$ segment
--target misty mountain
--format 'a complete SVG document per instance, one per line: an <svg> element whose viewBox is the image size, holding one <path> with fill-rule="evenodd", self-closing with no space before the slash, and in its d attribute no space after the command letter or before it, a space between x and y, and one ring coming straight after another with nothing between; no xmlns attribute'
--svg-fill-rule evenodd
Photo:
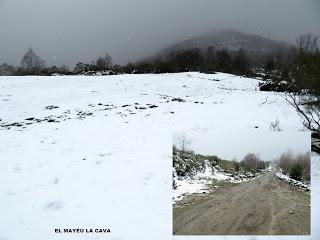
<svg viewBox="0 0 320 240"><path fill-rule="evenodd" d="M172 52L177 51L186 50L194 48L198 48L204 51L211 46L216 50L225 49L232 52L241 49L241 48L247 51L248 56L253 60L259 61L263 61L265 58L265 56L272 55L286 54L289 50L291 46L289 43L283 41L279 41L266 38L257 35L245 33L233 30L216 30L209 32L205 33L175 44L161 51L154 55L155 58L163 58Z"/></svg>

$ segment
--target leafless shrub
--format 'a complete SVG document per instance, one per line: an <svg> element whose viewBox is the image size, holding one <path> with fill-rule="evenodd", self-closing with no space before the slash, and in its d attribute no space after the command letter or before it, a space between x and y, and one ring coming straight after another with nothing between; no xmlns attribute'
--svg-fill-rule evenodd
<svg viewBox="0 0 320 240"><path fill-rule="evenodd" d="M311 173L310 168L311 170L311 164L310 153L308 152L306 153L297 155L296 160L299 164L300 165L301 165L303 169L302 178L305 180L310 181L310 177Z"/></svg>
<svg viewBox="0 0 320 240"><path fill-rule="evenodd" d="M106 54L105 55L104 57L99 57L96 61L96 63L95 63L98 70L106 70L111 68L112 66L112 59L110 55Z"/></svg>
<svg viewBox="0 0 320 240"><path fill-rule="evenodd" d="M270 123L270 131L282 131L281 127L280 126L280 121L277 117L275 121Z"/></svg>
<svg viewBox="0 0 320 240"><path fill-rule="evenodd" d="M297 167L301 169L301 179L306 181L310 181L310 153L308 152L302 154L298 154L296 155L291 151L287 151L289 152L284 153L279 157L278 162L278 166L282 169L284 174L290 174L293 168L299 166Z"/></svg>
<svg viewBox="0 0 320 240"><path fill-rule="evenodd" d="M288 151L288 152L282 154L278 160L278 166L282 169L284 174L287 174L289 172L290 162L291 161L294 159L294 155L292 151Z"/></svg>
<svg viewBox="0 0 320 240"><path fill-rule="evenodd" d="M241 166L250 171L255 172L259 169L265 167L265 163L259 158L259 156L253 153L248 153L243 159L241 162Z"/></svg>

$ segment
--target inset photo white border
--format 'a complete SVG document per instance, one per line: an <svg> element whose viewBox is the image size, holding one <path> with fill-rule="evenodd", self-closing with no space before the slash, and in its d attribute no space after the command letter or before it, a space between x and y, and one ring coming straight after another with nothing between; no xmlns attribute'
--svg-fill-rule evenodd
<svg viewBox="0 0 320 240"><path fill-rule="evenodd" d="M220 159L241 162L248 153L253 153L261 160L272 163L262 173L250 178L239 173L231 174L226 172L218 166L211 168L205 160L202 164L204 168L199 167L197 172L192 176L187 174L183 177L177 177L177 170L173 165L173 229L174 239L184 240L197 238L206 239L258 239L283 239L292 240L299 239L304 240L320 234L316 227L316 214L320 210L313 203L320 198L320 195L315 186L319 181L320 164L317 165L315 154L311 152L311 133L307 131L282 131L252 130L248 131L215 129L199 129L178 129L173 134L173 157L177 162L177 151L191 152L188 157L196 156L201 162L201 156L207 157L210 161L210 156L215 156ZM281 209L277 209L276 215L283 215L283 219L279 216L275 217L271 226L266 222L265 226L274 228L269 232L254 234L242 232L238 234L226 231L224 235L205 232L205 225L212 223L209 212L211 207L215 207L214 204L221 205L225 209L218 222L225 213L232 220L233 211L226 208L228 204L224 204L222 196L228 196L227 191L233 191L232 184L239 186L243 184L253 185L254 181L260 182L261 186L267 188L272 187L277 188L276 182L285 187L282 192L290 190L298 192L309 197L304 206L305 211L311 211L311 232L309 227L309 234L293 231L294 234L286 233L275 226L275 222L286 222L290 225L290 217L300 214L289 207L280 214ZM311 168L309 161L309 180L311 171L311 181L295 181L285 174L279 174L282 169L277 166L279 158L289 154L296 157L303 155L311 157ZM192 229L196 229L196 224L200 224L200 230L192 234ZM250 230L250 221L243 216ZM270 174L270 183L266 183L268 174ZM185 232L178 230L183 224ZM266 203L269 207L271 203L266 197ZM281 204L276 203L275 208L281 208ZM234 218L239 217L235 208ZM258 226L258 222L252 222L252 226ZM212 225L212 229L218 229L219 226ZM242 207L237 202L234 207ZM188 213L183 212L183 207L187 209ZM289 198L286 205L291 206ZM235 197L241 200L241 194ZM252 206L252 210L256 211L256 206ZM234 224L241 222L239 218ZM248 189L248 198L251 193ZM197 202L201 204L196 208ZM297 219L295 224L300 224ZM268 211L262 211L265 215ZM216 191L218 196L214 196ZM233 192L234 196L238 194Z"/></svg>

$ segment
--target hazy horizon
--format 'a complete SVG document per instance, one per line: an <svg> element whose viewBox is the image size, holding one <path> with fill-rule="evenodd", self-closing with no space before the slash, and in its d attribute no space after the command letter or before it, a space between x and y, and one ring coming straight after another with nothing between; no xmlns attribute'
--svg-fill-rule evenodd
<svg viewBox="0 0 320 240"><path fill-rule="evenodd" d="M189 149L194 151L197 153L205 155L214 155L229 160L234 159L238 161L242 160L247 153L254 153L259 155L262 160L272 161L278 158L283 153L291 151L296 154L302 154L310 151L311 135L309 131L297 131L275 132L258 130L256 131L247 131L243 132L239 131L232 131L218 130L219 129L206 132L200 131L188 131L182 130L175 133L173 137L173 143L179 145L179 143L181 136L185 136L187 140L190 140Z"/></svg>
<svg viewBox="0 0 320 240"><path fill-rule="evenodd" d="M302 34L310 32L320 35L319 22L320 3L315 0L307 0L302 2L298 0L284 0L280 2L275 0L266 1L260 0L244 0L240 2L236 0L227 0L223 2L216 0L204 0L200 2L193 0L165 0L161 1L139 0L115 0L105 1L101 0L83 1L70 0L66 1L58 0L54 1L42 0L0 0L0 64L5 62L19 66L21 58L28 48L32 48L46 61L47 65L59 65L66 64L72 66L78 62L89 62L106 53L111 55L115 63L122 64L149 56L171 45L207 32L220 29L231 29L272 39L290 42L294 42L295 38Z"/></svg>

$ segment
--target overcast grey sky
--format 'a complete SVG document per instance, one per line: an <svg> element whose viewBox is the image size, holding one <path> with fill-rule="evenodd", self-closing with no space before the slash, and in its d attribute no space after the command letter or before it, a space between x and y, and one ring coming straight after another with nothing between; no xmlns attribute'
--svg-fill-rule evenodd
<svg viewBox="0 0 320 240"><path fill-rule="evenodd" d="M241 160L248 152L257 153L264 160L269 160L271 161L277 158L283 153L292 150L295 154L304 153L310 151L311 136L309 131L287 131L275 132L258 130L248 131L238 131L232 130L228 131L222 130L211 130L208 132L200 131L188 131L182 130L176 132L173 137L173 143L179 146L181 136L184 136L191 141L189 148L197 153L208 155L215 155L230 160L234 158L237 160Z"/></svg>
<svg viewBox="0 0 320 240"><path fill-rule="evenodd" d="M108 51L117 63L122 63L152 54L156 51L177 42L214 29L228 28L258 34L275 39L292 41L300 34L308 32L320 33L320 0L156 0L17 0L0 0L0 63L5 62L18 64L26 49L31 47L50 64L67 64L72 65L79 61L89 62Z"/></svg>

